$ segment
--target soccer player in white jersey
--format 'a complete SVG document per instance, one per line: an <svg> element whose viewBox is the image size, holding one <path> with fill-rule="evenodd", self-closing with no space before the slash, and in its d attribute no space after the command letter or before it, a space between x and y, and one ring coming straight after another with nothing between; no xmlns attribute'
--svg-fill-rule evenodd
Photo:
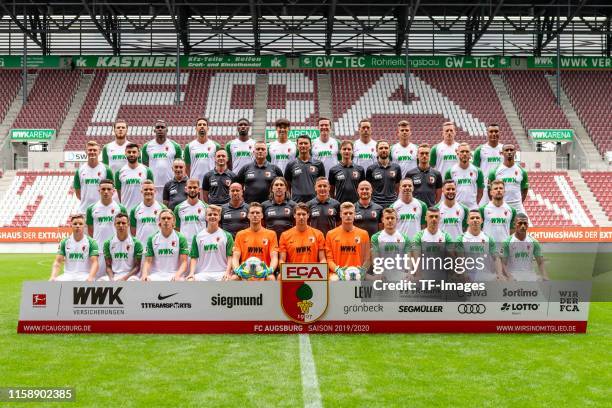
<svg viewBox="0 0 612 408"><path fill-rule="evenodd" d="M267 149L267 159L270 163L279 167L283 174L288 163L297 157L297 147L295 142L288 140L288 135L290 128L290 122L286 119L278 119L275 123L276 132L277 136L277 140L268 144Z"/></svg>
<svg viewBox="0 0 612 408"><path fill-rule="evenodd" d="M155 200L155 186L151 180L144 180L142 188L143 201L130 210L130 228L132 236L135 236L141 243L145 243L148 237L159 231L158 227L161 210L166 209L165 205Z"/></svg>
<svg viewBox="0 0 612 408"><path fill-rule="evenodd" d="M202 180L205 174L215 168L215 155L216 151L221 149L220 144L208 138L208 118L198 118L196 122L196 128L197 138L186 145L184 152L184 160L186 164L188 176L193 179Z"/></svg>
<svg viewBox="0 0 612 408"><path fill-rule="evenodd" d="M236 176L241 168L253 161L253 149L256 141L249 137L250 127L250 122L246 118L238 119L237 126L238 137L230 141L225 144L225 149L227 152L229 161L228 166Z"/></svg>
<svg viewBox="0 0 612 408"><path fill-rule="evenodd" d="M318 121L318 126L320 134L319 138L312 140L312 157L317 160L321 161L325 167L326 177L329 178L330 169L338 164L341 159L340 150L340 141L330 136L331 132L331 121L329 118L321 117Z"/></svg>
<svg viewBox="0 0 612 408"><path fill-rule="evenodd" d="M128 163L115 173L115 186L117 190L119 198L119 202L125 206L128 211L137 205L142 201L142 184L145 180L149 180L153 181L154 177L152 172L146 165L137 162L141 152L137 143L129 143L125 148L125 153Z"/></svg>
<svg viewBox="0 0 612 408"><path fill-rule="evenodd" d="M411 254L412 248L412 244L410 238L405 234L397 230L398 216L397 212L392 208L386 208L382 210L382 222L384 229L371 236L371 251L372 261L375 265L379 263L384 263L384 261L379 261L375 258L395 258L396 255ZM397 272L395 271L384 271L387 272Z"/></svg>
<svg viewBox="0 0 612 408"><path fill-rule="evenodd" d="M126 121L119 118L114 124L113 129L115 136L115 140L103 146L102 151L102 162L110 167L114 174L115 173L128 163L125 151L129 142L127 139L127 131L128 127Z"/></svg>
<svg viewBox="0 0 612 408"><path fill-rule="evenodd" d="M500 180L504 182L505 186L505 193L504 198L507 203L518 212L525 213L523 203L526 199L529 187L527 172L515 162L515 157L516 151L514 145L506 143L503 147L503 163L490 172L488 177L489 181Z"/></svg>
<svg viewBox="0 0 612 408"><path fill-rule="evenodd" d="M156 199L161 202L164 185L174 177L172 166L175 159L182 159L182 150L179 144L172 140L167 138L168 129L165 121L161 120L157 120L154 127L155 137L154 139L144 144L142 151L142 163L148 166L153 172L156 191Z"/></svg>
<svg viewBox="0 0 612 408"><path fill-rule="evenodd" d="M440 229L449 234L451 238L456 239L465 231L468 226L467 222L469 209L464 205L456 201L456 187L455 182L451 179L444 182L442 190L443 192L443 198L434 206L440 210L440 215L441 221Z"/></svg>
<svg viewBox="0 0 612 408"><path fill-rule="evenodd" d="M548 281L549 277L545 267L544 259L542 255L540 243L534 238L527 234L529 221L526 214L521 213L516 215L516 221L515 226L516 232L503 242L503 264L506 275L517 281L537 281L541 280ZM536 274L533 269L533 262L534 258L537 263L539 274Z"/></svg>
<svg viewBox="0 0 612 408"><path fill-rule="evenodd" d="M110 167L100 162L98 158L100 149L98 143L94 141L88 141L86 147L88 161L82 165L75 173L74 177L73 186L76 196L80 201L79 211L84 214L89 206L98 200L99 196L98 187L101 180L106 179L113 179L113 175Z"/></svg>
<svg viewBox="0 0 612 408"><path fill-rule="evenodd" d="M370 165L376 164L377 160L376 151L376 141L372 139L372 125L370 119L362 119L359 123L359 139L354 142L353 147L353 164L361 167L366 171Z"/></svg>
<svg viewBox="0 0 612 408"><path fill-rule="evenodd" d="M168 209L163 209L160 214L159 231L147 239L145 260L141 279L144 281L175 281L182 280L187 269L188 244L184 235L174 229L175 225L175 217L173 211Z"/></svg>
<svg viewBox="0 0 612 408"><path fill-rule="evenodd" d="M485 205L480 207L480 212L483 219L483 229L485 233L493 238L496 243L501 243L513 232L514 222L517 211L504 201L504 182L500 180L493 180L490 185L491 201Z"/></svg>
<svg viewBox="0 0 612 408"><path fill-rule="evenodd" d="M191 178L187 182L185 189L186 191L187 199L176 206L174 210L176 221L176 227L186 238L188 243L188 247L190 247L193 237L206 227L206 211L207 205L200 200L200 184L198 179Z"/></svg>
<svg viewBox="0 0 612 408"><path fill-rule="evenodd" d="M464 205L469 209L477 209L483 194L484 186L484 177L481 169L470 163L470 147L468 143L460 143L457 152L459 162L448 169L444 176L444 180L451 180L455 181L456 187L456 200L460 203Z"/></svg>
<svg viewBox="0 0 612 408"><path fill-rule="evenodd" d="M106 268L106 275L98 280L113 281L138 281L139 279L137 275L140 271L143 249L142 243L129 233L129 219L128 215L124 213L119 213L115 218L114 224L116 233L113 237L105 241L103 245L103 250Z"/></svg>
<svg viewBox="0 0 612 408"><path fill-rule="evenodd" d="M86 212L86 222L88 229L88 235L94 238L99 248L103 248L103 243L114 235L114 217L120 213L127 213L124 206L112 200L115 190L111 180L106 179L101 181L99 185L99 201L89 206ZM99 258L99 270L97 277L99 278L105 275L106 270L106 266L103 252Z"/></svg>
<svg viewBox="0 0 612 408"><path fill-rule="evenodd" d="M456 254L461 257L469 258L475 261L471 263L475 266L466 271L471 281L481 281L504 280L500 259L496 244L492 238L482 231L482 217L479 210L469 210L468 216L468 229L456 239ZM477 262L477 258L480 258L480 262Z"/></svg>
<svg viewBox="0 0 612 408"><path fill-rule="evenodd" d="M456 131L456 125L452 122L445 122L442 127L442 131L443 141L433 146L430 153L430 165L444 175L448 169L458 162L456 151L459 146L459 143L455 141Z"/></svg>
<svg viewBox="0 0 612 408"><path fill-rule="evenodd" d="M429 257L437 259L454 254L454 243L450 235L440 229L440 210L434 207L429 207L426 213L426 228L417 232L413 239L413 250L416 256L420 256L424 259ZM441 269L434 263L433 267L426 263L422 263L417 273L419 277L424 277L428 279L442 279L447 276L447 271Z"/></svg>
<svg viewBox="0 0 612 408"><path fill-rule="evenodd" d="M412 179L406 178L400 181L400 187L399 185L400 194L399 198L389 207L394 209L397 213L399 218L398 226L398 230L406 235L410 238L414 237L416 233L422 229L425 224L425 216L427 211L427 207L425 203L413 197L413 191L414 187Z"/></svg>
<svg viewBox="0 0 612 408"><path fill-rule="evenodd" d="M206 210L206 217L207 227L194 236L192 240L190 254L190 271L187 277L187 281L214 281L229 280L232 272L232 265L231 260L234 243L232 235L219 227L221 215L221 207L214 205L210 205Z"/></svg>
<svg viewBox="0 0 612 408"><path fill-rule="evenodd" d="M417 162L418 146L410 141L411 139L411 130L410 123L406 120L401 120L397 126L397 134L399 142L392 145L391 147L390 156L391 162L398 164L402 170L402 177L403 179L408 171L417 167Z"/></svg>
<svg viewBox="0 0 612 408"><path fill-rule="evenodd" d="M499 142L500 132L500 127L496 124L490 124L487 129L487 143L481 145L476 148L474 152L472 163L481 169L485 178L485 189L481 200L479 203L480 206L484 205L489 202L488 189L488 176L491 170L495 169L502 161L502 146Z"/></svg>
<svg viewBox="0 0 612 408"><path fill-rule="evenodd" d="M52 268L50 281L94 281L98 270L98 247L96 241L89 236L85 235L85 217L81 214L70 216L72 234L61 241ZM59 275L63 265L64 267L64 274Z"/></svg>

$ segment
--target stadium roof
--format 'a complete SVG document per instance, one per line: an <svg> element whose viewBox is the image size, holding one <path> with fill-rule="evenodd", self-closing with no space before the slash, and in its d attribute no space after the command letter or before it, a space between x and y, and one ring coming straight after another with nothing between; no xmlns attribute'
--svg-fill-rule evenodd
<svg viewBox="0 0 612 408"><path fill-rule="evenodd" d="M544 55L556 53L557 38L563 55L609 55L612 51L612 3L607 0L553 1L458 1L410 0L377 2L326 0L275 0L228 0L221 2L206 2L186 0L114 1L69 0L57 1L0 1L0 54L23 54L23 33L27 33L28 53L52 55L95 54L175 54L178 40L182 53L195 55L212 53L269 54L397 54L404 53L408 39L408 53L420 55Z"/></svg>

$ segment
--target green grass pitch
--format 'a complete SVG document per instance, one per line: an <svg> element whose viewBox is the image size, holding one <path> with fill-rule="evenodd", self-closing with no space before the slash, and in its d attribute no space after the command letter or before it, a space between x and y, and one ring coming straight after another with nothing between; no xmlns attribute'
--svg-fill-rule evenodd
<svg viewBox="0 0 612 408"><path fill-rule="evenodd" d="M47 279L53 255L0 255L0 386L75 387L78 400L68 406L235 406L290 407L303 406L298 336L293 335L20 335L16 333L21 284L25 280ZM534 406L608 406L612 398L612 365L610 357L612 333L612 303L595 303L591 305L588 333L584 335L458 335L314 335L310 336L323 405L331 407L415 406L420 407L443 406L465 407Z"/></svg>

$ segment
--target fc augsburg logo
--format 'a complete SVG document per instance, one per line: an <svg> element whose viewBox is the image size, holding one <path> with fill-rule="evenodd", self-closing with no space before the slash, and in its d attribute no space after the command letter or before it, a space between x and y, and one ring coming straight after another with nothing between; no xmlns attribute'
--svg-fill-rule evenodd
<svg viewBox="0 0 612 408"><path fill-rule="evenodd" d="M281 265L281 305L284 312L290 319L298 323L306 324L311 323L321 318L327 309L328 301L328 265L323 263L301 264L290 264L286 263Z"/></svg>

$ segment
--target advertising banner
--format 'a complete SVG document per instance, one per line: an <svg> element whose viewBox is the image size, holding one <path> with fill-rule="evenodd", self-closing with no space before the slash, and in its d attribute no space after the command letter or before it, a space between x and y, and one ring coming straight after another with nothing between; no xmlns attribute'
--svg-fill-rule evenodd
<svg viewBox="0 0 612 408"><path fill-rule="evenodd" d="M181 68L230 68L234 69L247 68L287 68L287 61L285 56L223 55L210 55L208 56L180 56L179 63ZM145 68L175 68L177 60L176 56L137 56L74 56L73 60L77 68L132 68L136 69Z"/></svg>
<svg viewBox="0 0 612 408"><path fill-rule="evenodd" d="M13 141L48 141L55 137L56 133L56 129L11 129L10 134L10 139Z"/></svg>
<svg viewBox="0 0 612 408"><path fill-rule="evenodd" d="M590 282L565 281L530 283L521 282L487 283L483 289L472 290L445 282L434 284L429 281L402 281L393 284L381 281L371 282L347 281L327 282L326 271L315 271L319 264L293 264L293 270L284 270L281 282L262 281L226 282L147 282L97 283L75 282L25 282L23 287L18 332L36 334L53 333L359 333L459 332L526 333L582 333L586 332L589 304ZM433 292L443 296L432 297Z"/></svg>
<svg viewBox="0 0 612 408"><path fill-rule="evenodd" d="M370 69L374 68L387 69L402 69L406 67L406 60L405 56L377 56L373 55L353 56L319 56L308 55L299 57L299 68L347 69L351 68L358 69ZM500 56L409 56L410 68L421 69L502 69L511 67L511 58Z"/></svg>
<svg viewBox="0 0 612 408"><path fill-rule="evenodd" d="M576 56L572 57L560 57L560 69L603 69L608 70L612 69L612 57L594 56ZM545 57L532 57L527 57L527 64L528 68L542 68L553 69L557 67L557 59L555 56Z"/></svg>
<svg viewBox="0 0 612 408"><path fill-rule="evenodd" d="M544 142L571 142L574 137L574 129L530 129L528 132L529 137L535 141Z"/></svg>
<svg viewBox="0 0 612 408"><path fill-rule="evenodd" d="M305 134L309 136L311 140L319 138L321 132L317 129L290 129L288 132L288 139L294 141L296 140L299 135ZM277 135L275 129L266 129L265 134L265 141L268 143L277 140Z"/></svg>
<svg viewBox="0 0 612 408"><path fill-rule="evenodd" d="M22 228L6 227L4 228L0 228L0 243L38 243L55 242L59 243L60 240L70 235L71 229L67 227L32 227Z"/></svg>
<svg viewBox="0 0 612 408"><path fill-rule="evenodd" d="M60 68L60 56L52 56L32 55L27 57L27 68ZM22 56L0 56L0 68L22 68Z"/></svg>

